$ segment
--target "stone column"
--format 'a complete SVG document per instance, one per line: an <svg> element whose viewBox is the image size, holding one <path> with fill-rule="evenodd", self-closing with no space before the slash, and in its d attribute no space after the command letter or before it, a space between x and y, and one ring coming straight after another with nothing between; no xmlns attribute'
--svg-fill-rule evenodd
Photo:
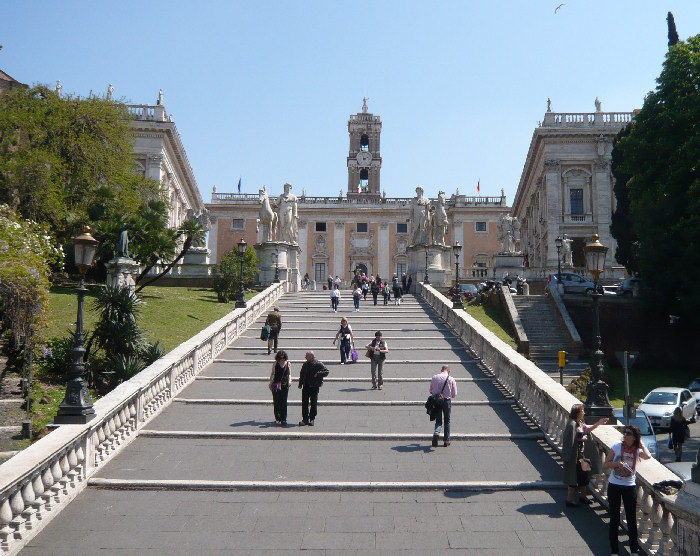
<svg viewBox="0 0 700 556"><path fill-rule="evenodd" d="M377 245L377 256L378 262L377 266L379 275L385 280L390 276L390 258L391 252L389 234L389 223L385 222L381 222L379 225Z"/></svg>
<svg viewBox="0 0 700 556"><path fill-rule="evenodd" d="M339 276L341 280L345 280L345 229L345 222L335 222L334 225L333 248L333 270L328 273Z"/></svg>
<svg viewBox="0 0 700 556"><path fill-rule="evenodd" d="M610 162L607 160L600 160L593 165L595 172L593 178L594 182L592 187L596 194L593 201L597 204L592 209L594 220L597 224L597 232L601 243L609 248L605 266L608 269L615 264L614 254L616 249L616 244L614 239L610 233L611 215L611 209L614 205L610 171ZM600 276L604 278L608 276L607 272ZM591 239L587 237L587 242Z"/></svg>
<svg viewBox="0 0 700 556"><path fill-rule="evenodd" d="M217 251L218 229L218 217L211 215L209 216L210 226L208 236L208 246L210 253L210 261L213 265L218 263L217 258L218 253Z"/></svg>
<svg viewBox="0 0 700 556"><path fill-rule="evenodd" d="M559 160L545 160L546 180L545 190L546 194L546 212L544 216L546 221L545 226L547 233L547 251L546 268L557 268L557 254L555 240L559 232L558 226L554 228L555 223L561 222L562 208L562 194L561 166ZM548 228L552 226L551 230Z"/></svg>
<svg viewBox="0 0 700 556"><path fill-rule="evenodd" d="M313 272L308 267L308 230L307 221L303 220L298 220L298 235L299 257L298 270L300 277L303 277L305 273L309 273L311 279L313 276Z"/></svg>

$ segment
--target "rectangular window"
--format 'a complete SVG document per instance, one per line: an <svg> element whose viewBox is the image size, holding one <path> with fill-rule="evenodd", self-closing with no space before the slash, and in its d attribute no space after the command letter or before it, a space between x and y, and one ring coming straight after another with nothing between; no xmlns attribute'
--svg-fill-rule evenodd
<svg viewBox="0 0 700 556"><path fill-rule="evenodd" d="M485 222L475 222L475 231L483 233L487 232L487 223Z"/></svg>
<svg viewBox="0 0 700 556"><path fill-rule="evenodd" d="M232 222L232 230L244 230L245 228L245 220L243 219L233 219Z"/></svg>
<svg viewBox="0 0 700 556"><path fill-rule="evenodd" d="M316 222L315 225L315 231L318 232L325 232L327 231L326 222Z"/></svg>
<svg viewBox="0 0 700 556"><path fill-rule="evenodd" d="M315 281L324 284L326 279L325 263L315 263L314 273L314 277Z"/></svg>
<svg viewBox="0 0 700 556"><path fill-rule="evenodd" d="M583 198L583 189L570 189L570 213L573 215L584 215Z"/></svg>
<svg viewBox="0 0 700 556"><path fill-rule="evenodd" d="M396 226L396 233L399 234L407 234L408 232L407 227L407 223L397 223Z"/></svg>
<svg viewBox="0 0 700 556"><path fill-rule="evenodd" d="M355 230L359 233L367 233L368 229L368 224L366 223L357 223L357 230Z"/></svg>
<svg viewBox="0 0 700 556"><path fill-rule="evenodd" d="M396 265L397 271L397 275L400 279L405 272L406 274L406 264L402 263L397 263L397 267Z"/></svg>

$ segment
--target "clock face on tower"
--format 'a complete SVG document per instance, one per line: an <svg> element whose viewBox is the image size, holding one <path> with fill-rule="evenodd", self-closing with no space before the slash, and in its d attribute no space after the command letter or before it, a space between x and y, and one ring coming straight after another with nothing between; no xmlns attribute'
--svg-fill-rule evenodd
<svg viewBox="0 0 700 556"><path fill-rule="evenodd" d="M357 154L356 159L359 166L364 167L369 166L372 160L372 154L367 151L362 151Z"/></svg>

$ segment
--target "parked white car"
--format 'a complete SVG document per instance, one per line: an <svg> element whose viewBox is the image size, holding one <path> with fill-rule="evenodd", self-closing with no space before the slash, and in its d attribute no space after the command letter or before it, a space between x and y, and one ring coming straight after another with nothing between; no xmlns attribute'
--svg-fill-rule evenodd
<svg viewBox="0 0 700 556"><path fill-rule="evenodd" d="M638 409L636 412L636 417L629 420L629 424L636 426L640 429L641 439L645 446L647 447L653 458L658 459L658 448L656 435L653 427L648 417L643 411ZM627 424L627 420L623 415L623 408L614 409L614 415L620 424Z"/></svg>
<svg viewBox="0 0 700 556"><path fill-rule="evenodd" d="M697 410L700 414L700 377L696 377L691 383L688 388L692 393L696 400L697 404Z"/></svg>
<svg viewBox="0 0 700 556"><path fill-rule="evenodd" d="M670 428L670 421L674 411L677 407L681 407L684 418L694 423L696 419L696 411L697 403L691 392L686 388L670 387L663 387L657 388L648 393L638 408L646 413L655 429L657 430Z"/></svg>

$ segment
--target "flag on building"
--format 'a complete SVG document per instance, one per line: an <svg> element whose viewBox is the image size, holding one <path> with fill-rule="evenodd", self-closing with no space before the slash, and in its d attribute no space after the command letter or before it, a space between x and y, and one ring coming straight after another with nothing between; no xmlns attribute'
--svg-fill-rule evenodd
<svg viewBox="0 0 700 556"><path fill-rule="evenodd" d="M238 189L238 193L241 193L241 179L239 176Z"/></svg>
<svg viewBox="0 0 700 556"><path fill-rule="evenodd" d="M361 192L361 183L358 183L357 190L357 194L360 194Z"/></svg>
<svg viewBox="0 0 700 556"><path fill-rule="evenodd" d="M477 185L477 194L480 194L480 180L479 178Z"/></svg>

